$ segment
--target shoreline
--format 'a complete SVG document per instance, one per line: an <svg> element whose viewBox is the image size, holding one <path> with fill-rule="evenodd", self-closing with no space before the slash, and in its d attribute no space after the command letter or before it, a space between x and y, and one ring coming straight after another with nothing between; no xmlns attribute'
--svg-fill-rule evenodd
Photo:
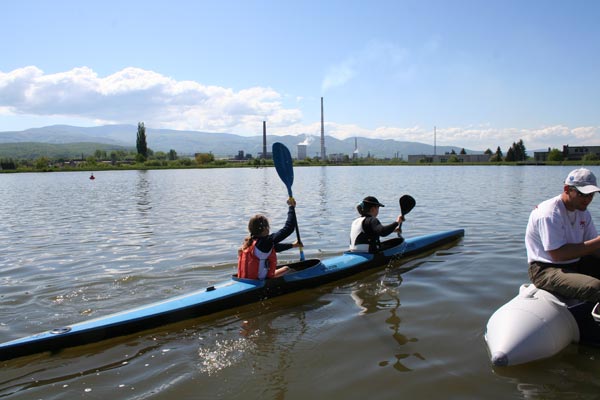
<svg viewBox="0 0 600 400"><path fill-rule="evenodd" d="M60 172L88 172L140 170L188 169L253 168L270 168L274 167L272 160L268 160L266 163L258 165L253 163L243 163L216 161L211 163L200 165L186 165L182 164L174 165L153 165L131 164L114 166L110 165L90 165L74 167L22 168L0 170L0 174L23 173ZM450 167L465 166L596 166L600 165L600 161L580 161L544 162L508 162L464 163L460 162L456 163L414 163L389 161L357 163L318 163L294 162L294 167L327 167L350 166L360 167L373 166L421 166L425 167L434 166L446 166Z"/></svg>

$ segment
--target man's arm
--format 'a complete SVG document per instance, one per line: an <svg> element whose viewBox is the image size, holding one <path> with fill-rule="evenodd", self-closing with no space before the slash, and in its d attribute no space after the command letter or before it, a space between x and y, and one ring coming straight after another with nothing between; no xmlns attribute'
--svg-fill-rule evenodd
<svg viewBox="0 0 600 400"><path fill-rule="evenodd" d="M565 261L593 254L598 257L600 257L600 236L582 243L574 243L566 244L557 249L548 251L548 252L554 261Z"/></svg>

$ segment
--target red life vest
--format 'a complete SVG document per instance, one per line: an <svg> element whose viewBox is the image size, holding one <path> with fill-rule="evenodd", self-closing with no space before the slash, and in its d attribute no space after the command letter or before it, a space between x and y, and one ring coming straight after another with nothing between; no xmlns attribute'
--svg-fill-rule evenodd
<svg viewBox="0 0 600 400"><path fill-rule="evenodd" d="M259 271L261 263L261 259L257 256L255 251L256 241L254 241L251 246L242 251L238 259L238 277L248 279L259 279ZM277 265L277 256L273 247L269 253L261 253L267 256L263 259L265 264L265 268L269 268L265 278L272 278L275 273Z"/></svg>

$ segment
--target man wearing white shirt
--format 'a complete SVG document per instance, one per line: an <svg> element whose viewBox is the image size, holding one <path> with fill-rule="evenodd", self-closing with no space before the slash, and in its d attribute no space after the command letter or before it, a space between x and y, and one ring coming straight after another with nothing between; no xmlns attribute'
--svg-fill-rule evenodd
<svg viewBox="0 0 600 400"><path fill-rule="evenodd" d="M600 302L600 238L587 208L596 192L600 192L595 175L589 169L581 168L571 171L567 177L561 194L539 204L530 214L525 236L525 241L529 266L529 277L535 286L567 298L576 298L582 300L596 302Z"/></svg>

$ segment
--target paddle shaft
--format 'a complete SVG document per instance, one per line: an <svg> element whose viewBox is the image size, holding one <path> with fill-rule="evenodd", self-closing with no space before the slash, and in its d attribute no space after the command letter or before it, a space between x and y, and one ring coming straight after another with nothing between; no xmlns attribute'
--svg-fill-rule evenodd
<svg viewBox="0 0 600 400"><path fill-rule="evenodd" d="M301 240L295 211L295 207L292 208L294 218L296 235L299 246L298 245L300 256L300 260L304 262L305 258L303 250L303 246ZM291 201L295 201L293 197L293 196L290 195L289 200Z"/></svg>

